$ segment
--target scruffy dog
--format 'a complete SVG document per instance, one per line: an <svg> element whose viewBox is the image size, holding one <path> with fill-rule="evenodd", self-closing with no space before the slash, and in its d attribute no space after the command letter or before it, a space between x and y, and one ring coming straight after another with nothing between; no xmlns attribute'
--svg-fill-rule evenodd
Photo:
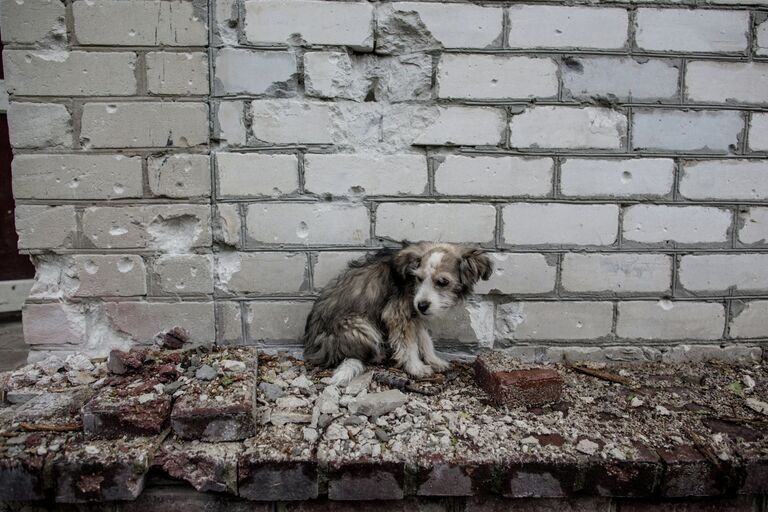
<svg viewBox="0 0 768 512"><path fill-rule="evenodd" d="M472 292L479 279L488 280L492 272L492 263L482 250L466 246L426 242L410 244L405 245L400 251L385 249L359 260L350 262L348 269L323 290L308 317L303 339L305 361L326 367L338 366L333 375L333 382L342 386L364 371L364 362L378 363L389 357L413 377L420 378L431 375L434 370L446 370L449 364L436 354L427 328L430 321L438 318Z"/></svg>

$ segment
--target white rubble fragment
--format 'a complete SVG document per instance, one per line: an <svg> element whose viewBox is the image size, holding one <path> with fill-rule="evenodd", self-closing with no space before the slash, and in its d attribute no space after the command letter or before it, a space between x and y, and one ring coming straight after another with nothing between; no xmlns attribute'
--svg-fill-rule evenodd
<svg viewBox="0 0 768 512"><path fill-rule="evenodd" d="M583 439L577 443L576 448L579 452L589 455L594 455L599 449L599 445L591 440Z"/></svg>
<svg viewBox="0 0 768 512"><path fill-rule="evenodd" d="M758 400L754 398L746 398L745 405L751 409L761 414L768 415L768 403Z"/></svg>

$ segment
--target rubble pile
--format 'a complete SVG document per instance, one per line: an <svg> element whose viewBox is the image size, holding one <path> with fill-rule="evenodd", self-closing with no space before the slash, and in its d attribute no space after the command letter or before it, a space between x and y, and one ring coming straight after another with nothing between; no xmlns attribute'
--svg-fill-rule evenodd
<svg viewBox="0 0 768 512"><path fill-rule="evenodd" d="M458 496L492 493L508 496L711 496L732 493L758 494L768 492L768 372L765 365L737 366L721 363L622 365L609 367L554 364L532 368L497 354L482 356L474 366L457 362L446 372L416 383L397 370L377 367L341 388L330 383L330 372L306 367L303 362L284 355L258 355L252 349L217 347L211 350L146 348L112 353L106 361L72 356L62 361L51 358L1 377L4 405L0 410L0 480L10 479L17 484L0 488L0 501L52 499L63 503L137 498L151 468L203 491L227 492L250 500L303 500L326 494L336 500L399 499L409 495ZM488 376L505 390L496 397Z"/></svg>

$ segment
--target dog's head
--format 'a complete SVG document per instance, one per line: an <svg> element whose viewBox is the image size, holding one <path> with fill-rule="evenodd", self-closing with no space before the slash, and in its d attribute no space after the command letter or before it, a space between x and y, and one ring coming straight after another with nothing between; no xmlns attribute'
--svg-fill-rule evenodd
<svg viewBox="0 0 768 512"><path fill-rule="evenodd" d="M423 317L439 317L449 309L458 303L472 291L474 286L480 279L489 280L493 270L492 262L482 250L473 247L452 244L420 243L407 245L394 256L394 268L402 278L413 283L414 288L413 307Z"/></svg>

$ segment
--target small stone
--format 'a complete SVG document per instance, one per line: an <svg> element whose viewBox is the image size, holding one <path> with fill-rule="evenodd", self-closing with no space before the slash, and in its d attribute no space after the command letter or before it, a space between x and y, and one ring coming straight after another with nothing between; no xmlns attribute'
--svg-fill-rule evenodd
<svg viewBox="0 0 768 512"><path fill-rule="evenodd" d="M326 430L325 434L325 438L329 440L345 440L349 439L349 435L347 429L341 425L337 423L331 423Z"/></svg>
<svg viewBox="0 0 768 512"><path fill-rule="evenodd" d="M225 370L237 373L244 372L246 369L246 364L240 361L232 360L222 360L221 365Z"/></svg>
<svg viewBox="0 0 768 512"><path fill-rule="evenodd" d="M304 440L311 443L315 442L318 438L318 433L316 429L308 427L304 427L302 431L303 433Z"/></svg>
<svg viewBox="0 0 768 512"><path fill-rule="evenodd" d="M163 385L163 392L166 394L173 394L183 386L183 381L179 380Z"/></svg>
<svg viewBox="0 0 768 512"><path fill-rule="evenodd" d="M742 383L745 385L744 392L748 394L752 392L756 384L756 383L753 378L749 375L744 375L742 378Z"/></svg>
<svg viewBox="0 0 768 512"><path fill-rule="evenodd" d="M671 414L669 410L665 407L661 405L657 405L654 409L658 412L657 413L663 416L667 416Z"/></svg>
<svg viewBox="0 0 768 512"><path fill-rule="evenodd" d="M349 382L346 387L344 391L345 395L356 395L363 391L368 389L373 377L373 372L367 372L363 374L356 377Z"/></svg>
<svg viewBox="0 0 768 512"><path fill-rule="evenodd" d="M145 353L140 351L135 351L126 352L118 350L112 350L109 354L107 362L107 369L113 374L118 375L122 375L141 368L145 359Z"/></svg>
<svg viewBox="0 0 768 512"><path fill-rule="evenodd" d="M24 444L29 436L25 434L23 435L22 435L9 438L4 442L8 445L19 445Z"/></svg>
<svg viewBox="0 0 768 512"><path fill-rule="evenodd" d="M138 397L138 401L140 404L144 404L150 402L154 400L156 396L154 393L146 393L148 394L143 394Z"/></svg>
<svg viewBox="0 0 768 512"><path fill-rule="evenodd" d="M532 436L528 436L520 441L522 445L538 445L540 441L536 438Z"/></svg>
<svg viewBox="0 0 768 512"><path fill-rule="evenodd" d="M339 406L340 394L339 389L335 386L327 386L322 393L316 402L316 405L319 409L321 414L339 414Z"/></svg>
<svg viewBox="0 0 768 512"><path fill-rule="evenodd" d="M79 371L71 370L66 373L68 382L74 385L87 385L92 383L96 381L96 378L87 371Z"/></svg>
<svg viewBox="0 0 768 512"><path fill-rule="evenodd" d="M100 451L97 446L91 445L86 445L84 449L85 452L90 455L95 455L99 453Z"/></svg>
<svg viewBox="0 0 768 512"><path fill-rule="evenodd" d="M305 399L295 396L285 396L278 399L276 403L277 408L287 410L297 409L299 408L306 407L310 404Z"/></svg>
<svg viewBox="0 0 768 512"><path fill-rule="evenodd" d="M599 448L598 444L588 439L583 439L578 442L576 446L576 450L582 453L589 455L593 455L597 452Z"/></svg>
<svg viewBox="0 0 768 512"><path fill-rule="evenodd" d="M286 395L281 387L274 384L265 382L261 382L258 386L261 391L266 399L270 401L274 401Z"/></svg>
<svg viewBox="0 0 768 512"><path fill-rule="evenodd" d="M377 417L387 414L404 405L408 399L400 390L388 390L383 392L368 394L363 397L359 397L348 406L351 413L358 414L362 414L369 417Z"/></svg>
<svg viewBox="0 0 768 512"><path fill-rule="evenodd" d="M52 375L56 373L63 368L65 363L62 359L55 355L52 355L44 359L35 363L35 367L39 369L43 372L48 375Z"/></svg>
<svg viewBox="0 0 768 512"><path fill-rule="evenodd" d="M96 381L92 384L91 385L92 388L96 390L101 389L106 383L107 378L106 377L102 377Z"/></svg>
<svg viewBox="0 0 768 512"><path fill-rule="evenodd" d="M89 358L82 354L71 354L65 359L64 366L67 370L74 371L90 371L94 369L94 365L92 363Z"/></svg>
<svg viewBox="0 0 768 512"><path fill-rule="evenodd" d="M312 415L294 412L273 410L268 420L274 425L279 427L289 423L303 424L304 423L311 423Z"/></svg>
<svg viewBox="0 0 768 512"><path fill-rule="evenodd" d="M755 411L764 415L768 415L768 403L752 398L748 398L745 402L746 406Z"/></svg>
<svg viewBox="0 0 768 512"><path fill-rule="evenodd" d="M626 455L623 450L622 450L618 448L614 448L610 451L610 455L619 460L624 461L626 460Z"/></svg>
<svg viewBox="0 0 768 512"><path fill-rule="evenodd" d="M644 403L644 401L638 397L633 397L633 398L630 403L631 407L636 408L642 406Z"/></svg>
<svg viewBox="0 0 768 512"><path fill-rule="evenodd" d="M387 442L390 440L390 436L382 429L377 427L374 431L377 439L378 439L382 442Z"/></svg>
<svg viewBox="0 0 768 512"><path fill-rule="evenodd" d="M216 377L217 371L212 367L208 365L202 365L195 373L195 377L200 380L210 381Z"/></svg>
<svg viewBox="0 0 768 512"><path fill-rule="evenodd" d="M301 389L308 389L313 385L312 381L307 378L306 375L302 374L290 382L291 386Z"/></svg>
<svg viewBox="0 0 768 512"><path fill-rule="evenodd" d="M172 329L158 333L155 337L155 343L164 349L175 350L182 348L189 340L189 334L183 327L175 326Z"/></svg>

